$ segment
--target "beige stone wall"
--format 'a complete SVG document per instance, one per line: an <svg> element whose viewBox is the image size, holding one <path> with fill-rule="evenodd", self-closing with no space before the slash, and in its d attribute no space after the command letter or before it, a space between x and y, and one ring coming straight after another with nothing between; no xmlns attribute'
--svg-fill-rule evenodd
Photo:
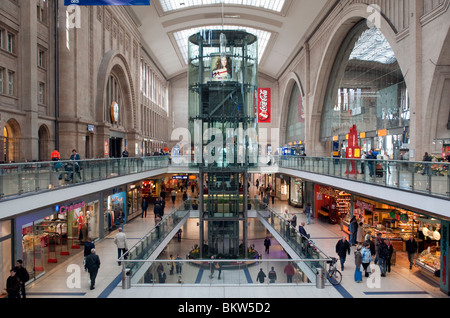
<svg viewBox="0 0 450 318"><path fill-rule="evenodd" d="M450 100L445 88L449 88L449 65L448 50L450 45L448 32L450 25L450 1L439 1L424 0L420 1L372 1L371 4L377 4L381 7L380 28L395 52L407 84L411 106L411 149L414 149L415 160L421 160L425 151L432 152L436 150L433 144L434 139L450 139L450 135L447 125L449 116ZM319 142L322 109L328 82L335 58L341 44L352 27L363 18L371 18L371 12L366 1L340 1L319 27L304 44L299 53L279 79L280 91L288 93L294 79L298 77L306 91L305 95L307 123L306 127L307 153L319 156L328 156L331 145ZM285 107L288 97L281 94L279 104ZM282 116L279 125L284 128L286 118ZM287 109L281 108L281 113L285 113Z"/></svg>

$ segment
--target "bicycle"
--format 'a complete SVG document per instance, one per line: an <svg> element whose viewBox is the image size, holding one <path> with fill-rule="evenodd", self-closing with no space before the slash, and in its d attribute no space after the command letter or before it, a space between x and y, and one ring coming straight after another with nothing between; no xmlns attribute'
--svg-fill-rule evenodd
<svg viewBox="0 0 450 318"><path fill-rule="evenodd" d="M341 283L342 279L342 275L340 271L336 268L337 258L331 257L331 260L326 262L329 264L329 268L327 272L327 278L332 285L338 285Z"/></svg>

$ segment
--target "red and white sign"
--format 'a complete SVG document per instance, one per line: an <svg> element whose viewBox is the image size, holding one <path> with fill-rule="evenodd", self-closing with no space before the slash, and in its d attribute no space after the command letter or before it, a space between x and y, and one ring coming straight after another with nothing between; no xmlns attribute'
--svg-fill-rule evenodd
<svg viewBox="0 0 450 318"><path fill-rule="evenodd" d="M269 88L260 88L258 91L258 119L259 123L270 123L271 121L271 89Z"/></svg>

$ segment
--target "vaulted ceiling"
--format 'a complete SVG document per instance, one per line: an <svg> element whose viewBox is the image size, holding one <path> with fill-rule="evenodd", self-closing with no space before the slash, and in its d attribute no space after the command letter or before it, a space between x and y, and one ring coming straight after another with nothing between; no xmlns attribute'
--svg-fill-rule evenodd
<svg viewBox="0 0 450 318"><path fill-rule="evenodd" d="M129 13L133 16L141 32L144 48L168 80L187 71L186 58L186 53L182 46L187 46L187 41L183 43L185 37L196 32L199 28L210 27L234 27L247 30L247 32L260 34L261 44L265 45L264 53L260 57L259 72L271 77L277 79L286 67L298 53L308 35L312 33L315 26L324 16L335 1L329 0L168 0L152 0L150 6L137 6L128 8ZM169 7L175 10L168 11Z"/></svg>

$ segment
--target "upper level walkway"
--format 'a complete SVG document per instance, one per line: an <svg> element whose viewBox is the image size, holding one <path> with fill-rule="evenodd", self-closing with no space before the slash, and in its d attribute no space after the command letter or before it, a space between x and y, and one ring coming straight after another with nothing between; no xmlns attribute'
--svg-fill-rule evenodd
<svg viewBox="0 0 450 318"><path fill-rule="evenodd" d="M289 156L258 157L258 163L248 167L248 173L279 173L301 178L313 182L338 188L348 192L374 198L381 198L387 203L409 207L438 216L450 218L450 212L447 208L450 197L450 163L379 160L368 160ZM69 161L8 164L0 165L0 206L2 210L1 218L11 217L17 214L100 191L168 173L185 174L199 173L199 164L193 163L185 157L152 157L112 159L81 160L76 163ZM31 201L28 196L38 194ZM222 168L220 164L214 164L217 168Z"/></svg>

